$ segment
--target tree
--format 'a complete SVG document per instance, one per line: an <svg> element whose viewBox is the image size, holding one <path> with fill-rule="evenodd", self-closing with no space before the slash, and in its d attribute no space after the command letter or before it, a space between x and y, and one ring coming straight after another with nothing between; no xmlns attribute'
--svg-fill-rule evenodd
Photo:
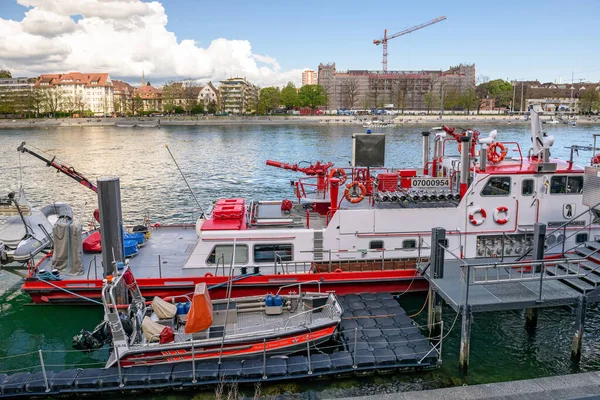
<svg viewBox="0 0 600 400"><path fill-rule="evenodd" d="M190 78L182 86L183 95L184 103L184 107L185 111L189 114L191 113L193 108L198 104L198 98L200 90L198 84Z"/></svg>
<svg viewBox="0 0 600 400"><path fill-rule="evenodd" d="M599 109L600 109L600 92L592 88L585 91L585 92L580 99L580 107L581 111L587 113L591 113Z"/></svg>
<svg viewBox="0 0 600 400"><path fill-rule="evenodd" d="M480 99L487 98L494 98L496 107L509 107L513 92L513 87L511 83L501 79L497 79L483 83L482 83L475 88L476 93Z"/></svg>
<svg viewBox="0 0 600 400"><path fill-rule="evenodd" d="M295 86L292 82L288 82L288 84L281 90L281 94L280 96L282 104L288 109L296 107L299 105L299 95L297 90Z"/></svg>
<svg viewBox="0 0 600 400"><path fill-rule="evenodd" d="M197 102L191 109L191 114L194 115L203 114L205 110L204 109L204 103L202 102Z"/></svg>
<svg viewBox="0 0 600 400"><path fill-rule="evenodd" d="M383 82L378 79L374 79L373 81L370 81L370 90L368 94L368 95L372 100L372 108L379 108L382 104L381 98L383 90L382 85Z"/></svg>
<svg viewBox="0 0 600 400"><path fill-rule="evenodd" d="M176 101L177 95L175 86L177 83L172 81L165 84L162 89L162 108L165 113L170 113L174 112L174 109L176 105Z"/></svg>
<svg viewBox="0 0 600 400"><path fill-rule="evenodd" d="M444 90L444 109L447 110L451 110L453 111L457 110L460 106L460 96L458 92L454 89Z"/></svg>
<svg viewBox="0 0 600 400"><path fill-rule="evenodd" d="M427 91L429 92L424 93L423 98L425 105L427 108L427 114L430 114L431 109L438 109L440 100L438 95L431 91Z"/></svg>
<svg viewBox="0 0 600 400"><path fill-rule="evenodd" d="M268 87L260 89L259 101L257 107L258 113L263 114L271 113L275 109L280 105L281 101L281 96L280 89L276 87Z"/></svg>
<svg viewBox="0 0 600 400"><path fill-rule="evenodd" d="M357 77L351 77L344 82L343 87L343 92L347 100L347 106L349 109L353 109L358 101L359 91L359 83Z"/></svg>
<svg viewBox="0 0 600 400"><path fill-rule="evenodd" d="M309 107L313 110L317 107L327 105L327 93L324 87L320 85L306 85L301 87L298 93L298 98L301 106Z"/></svg>
<svg viewBox="0 0 600 400"><path fill-rule="evenodd" d="M139 94L135 94L137 95L130 95L127 101L127 108L129 113L133 116L135 115L139 112L143 110L143 101Z"/></svg>
<svg viewBox="0 0 600 400"><path fill-rule="evenodd" d="M0 70L0 78L12 78L12 75L10 71L8 70Z"/></svg>
<svg viewBox="0 0 600 400"><path fill-rule="evenodd" d="M32 89L27 95L25 99L25 103L28 111L33 112L36 117L40 114L42 109L44 100L43 95L40 89Z"/></svg>
<svg viewBox="0 0 600 400"><path fill-rule="evenodd" d="M216 114L218 108L217 104L215 100L211 100L208 104L207 109L208 114Z"/></svg>
<svg viewBox="0 0 600 400"><path fill-rule="evenodd" d="M394 80L392 86L392 100L396 106L399 111L400 109L403 115L405 110L406 105L407 89L407 80Z"/></svg>
<svg viewBox="0 0 600 400"><path fill-rule="evenodd" d="M54 89L44 89L42 97L42 104L45 111L51 113L54 118L56 118L56 113L62 109L62 104L64 99L64 95L62 90Z"/></svg>
<svg viewBox="0 0 600 400"><path fill-rule="evenodd" d="M480 103L480 100L473 88L469 88L464 92L460 95L460 106L465 109L468 115L472 109L479 108L477 103Z"/></svg>

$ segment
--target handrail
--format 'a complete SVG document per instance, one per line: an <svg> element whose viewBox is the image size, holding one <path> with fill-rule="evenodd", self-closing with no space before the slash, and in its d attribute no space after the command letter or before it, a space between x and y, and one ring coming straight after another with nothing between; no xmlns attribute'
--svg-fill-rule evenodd
<svg viewBox="0 0 600 400"><path fill-rule="evenodd" d="M331 308L333 304L326 304L322 306L321 306L296 314L293 315L288 318L285 324L282 329L286 329L288 325L292 319L298 317L308 314L311 316L309 323L310 325L312 322L312 315L315 311L319 310L323 310L326 308Z"/></svg>
<svg viewBox="0 0 600 400"><path fill-rule="evenodd" d="M302 282L297 282L279 287L278 292L277 290L276 295L280 295L279 294L283 288L298 286L299 290L299 293L301 293L302 287L303 284L316 283L317 283L318 287L318 293L321 293L320 287L321 281L319 280L314 280L310 281Z"/></svg>

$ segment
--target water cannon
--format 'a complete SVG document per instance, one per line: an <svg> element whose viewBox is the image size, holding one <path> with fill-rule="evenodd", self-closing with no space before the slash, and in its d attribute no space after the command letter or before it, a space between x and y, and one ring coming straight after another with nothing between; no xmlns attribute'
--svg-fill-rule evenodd
<svg viewBox="0 0 600 400"><path fill-rule="evenodd" d="M296 172L302 172L309 176L317 176L317 190L322 192L326 192L326 187L325 178L329 169L334 165L330 162L326 163L322 163L318 161L314 164L311 164L307 167L301 167L296 164L290 164L282 162L270 160L266 160L266 165L284 169L289 170Z"/></svg>
<svg viewBox="0 0 600 400"><path fill-rule="evenodd" d="M496 138L497 136L497 130L494 130L490 132L487 138L479 138L478 141L481 145L486 146L488 146L492 144Z"/></svg>

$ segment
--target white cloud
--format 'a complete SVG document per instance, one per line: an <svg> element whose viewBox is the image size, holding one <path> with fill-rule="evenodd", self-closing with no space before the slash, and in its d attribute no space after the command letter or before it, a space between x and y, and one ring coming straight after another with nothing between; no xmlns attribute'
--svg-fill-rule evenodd
<svg viewBox="0 0 600 400"><path fill-rule="evenodd" d="M243 40L214 39L207 48L200 48L194 40L184 39L180 40L166 28L168 18L161 3L157 2L144 3L140 0L17 0L19 4L30 7L22 21L0 19L0 68L7 68L17 75L34 75L45 73L77 71L88 72L109 72L113 76L140 76L142 69L148 78L155 80L176 77L216 81L233 76L240 76L262 86L283 85L290 81L300 84L302 68L283 72L276 58L266 55L253 54L250 42ZM75 23L74 16L81 17Z"/></svg>

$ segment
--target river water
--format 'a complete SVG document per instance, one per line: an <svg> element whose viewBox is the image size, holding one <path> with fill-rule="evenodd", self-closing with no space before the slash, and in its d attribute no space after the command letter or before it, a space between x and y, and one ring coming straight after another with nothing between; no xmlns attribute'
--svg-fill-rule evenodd
<svg viewBox="0 0 600 400"><path fill-rule="evenodd" d="M294 163L332 160L336 166L346 166L351 159L352 133L363 131L360 127L319 125L251 126L202 126L149 128L85 127L0 130L0 196L22 185L32 206L41 206L53 202L67 202L73 206L74 213L85 225L96 206L96 194L31 156L15 151L24 140L28 147L70 164L91 180L106 176L120 176L124 221L129 224L141 223L146 212L152 221L171 222L193 222L198 214L198 208L164 145L168 145L202 206L220 197L237 197L261 199L294 198L289 181L299 177L296 173L266 166L265 161L269 159ZM430 388L459 384L472 384L555 375L600 369L600 315L595 305L588 309L582 360L579 365L571 364L569 356L575 316L569 309L541 310L537 330L532 334L525 332L523 312L509 312L476 314L473 325L469 376L461 376L458 371L460 324L459 319L444 342L443 367L433 372L330 381L300 382L291 384L262 386L261 394L285 393L298 398L337 397ZM44 359L49 369L60 370L66 365L101 366L108 353L84 354L70 350L71 339L81 328L92 329L102 316L99 307L47 306L28 305L30 299L15 286L0 295L0 372L20 370L39 363L37 349L44 348ZM421 131L430 127L410 125L387 130L386 166L418 168L421 158ZM573 144L588 145L593 141L592 134L600 132L600 126L547 126L548 134L556 136L552 155L568 158L570 151L564 148ZM498 129L498 140L518 142L524 154L531 144L528 126L502 126L486 125L479 128L484 136L492 129ZM420 310L426 297L421 294L403 295L400 301L410 315ZM443 310L446 330L453 325L456 316L450 308ZM581 165L588 164L591 154L583 152L574 158ZM0 288L8 282L7 272L0 272ZM424 312L416 318L419 323L427 323ZM209 398L215 394L205 393L198 396ZM242 391L252 396L254 389Z"/></svg>

